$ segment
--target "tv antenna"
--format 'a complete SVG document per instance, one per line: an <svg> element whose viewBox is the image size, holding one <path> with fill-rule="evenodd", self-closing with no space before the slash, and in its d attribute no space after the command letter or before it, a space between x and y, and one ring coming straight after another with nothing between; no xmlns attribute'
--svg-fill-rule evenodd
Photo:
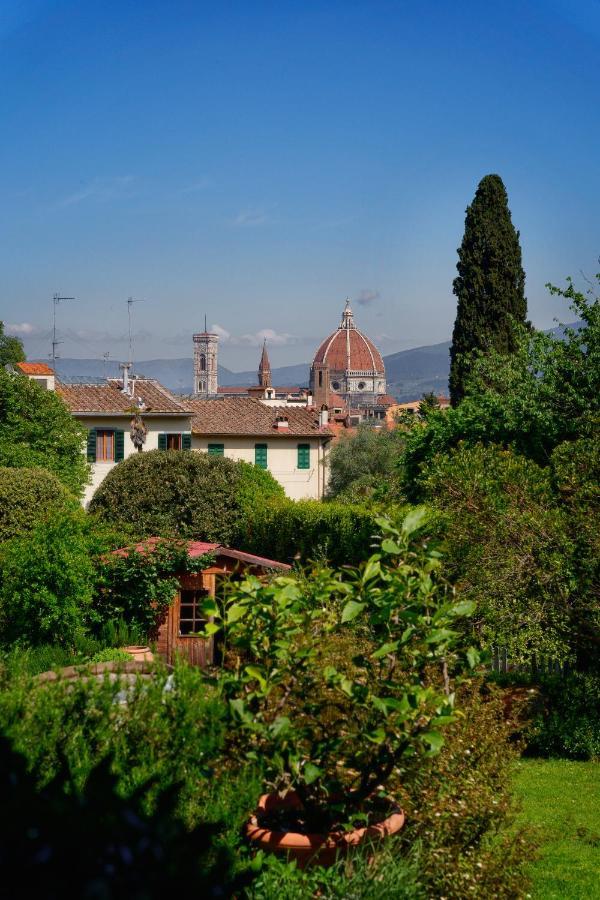
<svg viewBox="0 0 600 900"><path fill-rule="evenodd" d="M72 297L62 296L58 293L55 293L52 298L53 302L53 328L52 351L51 355L52 359L53 369L55 368L56 359L59 357L56 351L58 346L64 342L62 341L58 341L57 338L56 322L57 308L59 304L64 301L74 301L78 298Z"/></svg>
<svg viewBox="0 0 600 900"><path fill-rule="evenodd" d="M129 345L129 359L128 361L131 366L133 363L133 349L132 326L132 308L134 303L140 302L144 302L142 299L136 300L131 297L129 297L127 301L128 315L128 323Z"/></svg>

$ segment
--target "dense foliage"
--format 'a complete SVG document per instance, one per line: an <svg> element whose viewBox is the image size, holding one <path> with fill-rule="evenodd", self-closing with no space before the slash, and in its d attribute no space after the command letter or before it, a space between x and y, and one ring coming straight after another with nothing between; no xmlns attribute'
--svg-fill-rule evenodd
<svg viewBox="0 0 600 900"><path fill-rule="evenodd" d="M506 190L499 175L487 175L480 181L472 204L467 208L463 241L459 250L458 275L453 284L453 290L458 299L457 310L450 352L451 361L449 385L452 404L456 405L466 395L468 375L476 353L494 350L503 355L516 350L515 326L526 324L525 274L522 267L519 235L512 223Z"/></svg>
<svg viewBox="0 0 600 900"><path fill-rule="evenodd" d="M133 455L111 470L94 495L89 509L104 521L131 527L141 538L157 535L187 537L228 544L240 532L246 511L259 497L264 499L283 497L283 489L269 472L246 463L197 452L183 451L164 452L156 450Z"/></svg>
<svg viewBox="0 0 600 900"><path fill-rule="evenodd" d="M332 498L349 499L359 501L373 496L380 500L387 500L394 497L394 489L397 478L397 457L403 446L403 433L399 430L376 429L368 425L361 425L355 433L342 437L333 447L328 457L329 473L328 493Z"/></svg>
<svg viewBox="0 0 600 900"><path fill-rule="evenodd" d="M541 679L539 696L533 715L526 732L528 754L532 755L581 759L591 759L600 760L600 675L593 673L583 673L574 671L565 677L547 676Z"/></svg>
<svg viewBox="0 0 600 900"><path fill-rule="evenodd" d="M0 466L11 467L44 468L55 474L64 485L76 495L80 495L89 477L89 467L83 454L85 432L56 392L43 390L33 381L22 375L12 374L0 369Z"/></svg>
<svg viewBox="0 0 600 900"><path fill-rule="evenodd" d="M83 510L76 513L60 513L36 525L30 533L4 543L0 551L0 634L4 641L14 640L32 644L47 643L73 645L77 637L83 634L89 621L95 582L95 571L89 552L89 542L86 535Z"/></svg>
<svg viewBox="0 0 600 900"><path fill-rule="evenodd" d="M4 324L0 319L0 369L8 365L14 365L17 363L25 361L26 357L22 342L18 337L5 335Z"/></svg>
<svg viewBox="0 0 600 900"><path fill-rule="evenodd" d="M41 522L56 512L77 509L79 505L77 501L56 476L49 471L41 468L18 468L0 467L0 542L30 531L36 523Z"/></svg>
<svg viewBox="0 0 600 900"><path fill-rule="evenodd" d="M567 519L556 503L549 470L517 454L493 445L459 446L455 450L434 458L422 479L423 490L441 512L440 525L446 540L449 570L462 595L476 603L477 610L472 622L484 644L506 648L512 661L527 659L534 653L564 660L570 653L569 635L572 622L574 546L568 537Z"/></svg>
<svg viewBox="0 0 600 900"><path fill-rule="evenodd" d="M313 500L292 501L286 497L258 504L248 510L241 524L237 543L240 547L277 560L290 562L296 559L303 561L314 560L323 560L335 565L355 563L366 557L373 545L376 529L376 513L365 506L335 502L323 503Z"/></svg>

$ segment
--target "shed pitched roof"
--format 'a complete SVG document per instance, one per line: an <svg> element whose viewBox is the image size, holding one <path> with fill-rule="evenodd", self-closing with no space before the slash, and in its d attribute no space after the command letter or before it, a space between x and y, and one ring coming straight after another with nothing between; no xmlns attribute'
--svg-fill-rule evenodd
<svg viewBox="0 0 600 900"><path fill-rule="evenodd" d="M226 557L267 569L275 569L283 571L287 571L292 567L288 564L230 548L217 543L190 540L187 542L188 554L189 558L198 558L207 554L213 554L217 557ZM131 548L125 547L113 551L114 556L127 556L132 548L138 553L151 553L158 544L165 540L158 537L150 537Z"/></svg>
<svg viewBox="0 0 600 900"><path fill-rule="evenodd" d="M316 437L320 435L331 438L331 433L328 428L319 426L318 413L313 408L268 406L255 398L235 397L212 400L191 399L188 403L192 411L192 433L200 435L242 435L283 437L288 436ZM278 416L286 416L289 425L284 428L278 428L276 422Z"/></svg>
<svg viewBox="0 0 600 900"><path fill-rule="evenodd" d="M152 379L134 379L134 397L121 392L121 380L110 379L104 384L68 384L58 383L56 390L69 407L72 413L97 413L130 414L138 405L138 399L142 400L144 405L141 409L142 414L172 414L189 415L190 411L188 405L184 405L169 391L158 382Z"/></svg>

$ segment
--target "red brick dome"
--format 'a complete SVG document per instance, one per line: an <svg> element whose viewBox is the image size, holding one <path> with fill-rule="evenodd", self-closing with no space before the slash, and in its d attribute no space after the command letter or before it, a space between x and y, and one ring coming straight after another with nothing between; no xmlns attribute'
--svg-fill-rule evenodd
<svg viewBox="0 0 600 900"><path fill-rule="evenodd" d="M384 374L385 368L381 355L371 340L355 327L353 320L353 314L348 301L339 327L321 343L314 357L313 364L327 364L331 372L347 372L351 371Z"/></svg>

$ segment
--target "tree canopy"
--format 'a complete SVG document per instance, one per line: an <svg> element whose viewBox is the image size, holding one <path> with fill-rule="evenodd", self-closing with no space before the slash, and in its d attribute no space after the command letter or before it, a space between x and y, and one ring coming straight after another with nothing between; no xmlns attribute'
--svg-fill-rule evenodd
<svg viewBox="0 0 600 900"><path fill-rule="evenodd" d="M6 335L4 331L4 324L0 319L0 368L4 368L7 365L14 365L19 362L25 361L26 357L22 342L18 337Z"/></svg>
<svg viewBox="0 0 600 900"><path fill-rule="evenodd" d="M374 429L368 425L360 425L356 432L343 437L333 447L329 456L329 477L328 492L331 497L343 499L362 500L388 493L392 490L398 455L403 446L403 434L398 428L391 431Z"/></svg>
<svg viewBox="0 0 600 900"><path fill-rule="evenodd" d="M526 324L525 274L522 267L519 234L513 226L505 187L500 176L493 174L484 177L479 184L472 204L467 208L463 241L458 251L459 259L457 265L458 275L453 284L453 290L458 299L457 312L450 351L451 363L449 384L451 400L454 405L465 396L467 378L476 353L494 350L505 354L515 350L517 345L515 326Z"/></svg>
<svg viewBox="0 0 600 900"><path fill-rule="evenodd" d="M30 531L38 523L45 520L54 513L63 510L75 510L79 505L75 498L52 472L42 469L0 467L0 542Z"/></svg>
<svg viewBox="0 0 600 900"><path fill-rule="evenodd" d="M239 533L248 507L265 499L284 496L283 488L269 472L247 463L193 451L162 451L156 450L133 455L112 469L94 494L89 509L104 520L129 527L141 537L157 535L186 537L226 543Z"/></svg>
<svg viewBox="0 0 600 900"><path fill-rule="evenodd" d="M89 476L89 468L82 451L84 444L85 432L59 396L53 391L44 390L32 380L23 375L8 373L0 368L0 466L11 467L44 468L55 474L68 489L79 496Z"/></svg>

